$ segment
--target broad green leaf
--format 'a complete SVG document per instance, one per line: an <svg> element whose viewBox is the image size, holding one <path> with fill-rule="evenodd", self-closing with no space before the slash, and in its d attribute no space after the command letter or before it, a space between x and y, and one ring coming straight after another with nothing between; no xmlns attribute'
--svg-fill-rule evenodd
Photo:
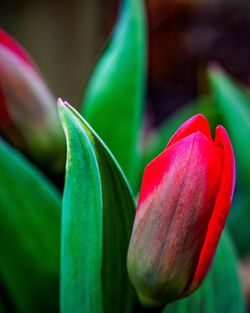
<svg viewBox="0 0 250 313"><path fill-rule="evenodd" d="M125 178L115 160L101 140L80 115L68 104L59 101L59 113L66 136L68 149L67 158L67 170L64 194L63 207L62 242L61 269L61 309L63 313L80 312L89 313L108 312L121 313L131 312L134 296L132 288L129 282L126 267L126 258L128 245L131 233L135 209L134 202Z"/></svg>
<svg viewBox="0 0 250 313"><path fill-rule="evenodd" d="M250 150L249 146L250 130L250 96L238 85L231 80L222 70L212 67L209 72L209 76L212 92L216 103L221 114L226 127L232 140L233 145L236 157L237 170L249 186L250 182Z"/></svg>
<svg viewBox="0 0 250 313"><path fill-rule="evenodd" d="M221 238L212 267L205 280L198 290L188 297L175 302L166 306L162 313L237 313L245 313L246 309L240 284L237 269L237 260L233 246L226 231L224 231Z"/></svg>
<svg viewBox="0 0 250 313"><path fill-rule="evenodd" d="M20 312L28 313L39 312L56 312L58 309L59 293L59 262L60 240L60 209L61 203L59 194L44 176L17 152L2 140L0 140L0 243L0 279L7 296L9 297L9 302L13 303L14 309Z"/></svg>
<svg viewBox="0 0 250 313"><path fill-rule="evenodd" d="M144 99L146 74L146 28L144 8L142 0L123 0L118 21L112 36L108 47L99 61L94 71L83 100L82 114L108 146L118 161L128 178L133 182L134 173L136 168L137 152L137 145L142 119Z"/></svg>

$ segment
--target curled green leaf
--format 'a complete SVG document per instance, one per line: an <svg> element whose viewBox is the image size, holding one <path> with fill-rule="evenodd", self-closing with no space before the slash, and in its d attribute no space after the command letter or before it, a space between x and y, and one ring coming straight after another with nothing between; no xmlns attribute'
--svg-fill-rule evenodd
<svg viewBox="0 0 250 313"><path fill-rule="evenodd" d="M129 240L131 233L135 207L127 182L117 163L105 145L83 118L68 104L59 100L59 111L62 124L66 134L68 150L67 157L67 172L65 184L63 207L62 240L61 271L61 309L63 313L79 312L89 312L93 313L104 312L131 312L134 300L132 288L129 282L126 267L126 258Z"/></svg>

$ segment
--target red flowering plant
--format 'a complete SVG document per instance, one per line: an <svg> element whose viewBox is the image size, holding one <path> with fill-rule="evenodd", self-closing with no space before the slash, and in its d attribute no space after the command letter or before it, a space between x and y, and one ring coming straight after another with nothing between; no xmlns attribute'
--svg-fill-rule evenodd
<svg viewBox="0 0 250 313"><path fill-rule="evenodd" d="M212 140L208 123L203 115L196 115L183 124L170 140L164 151L151 162L147 166L144 172L133 231L128 254L128 267L131 279L143 303L150 305L158 305L192 293L203 281L213 257L231 205L235 181L235 164L233 150L227 133L224 127L217 126L215 141Z"/></svg>
<svg viewBox="0 0 250 313"><path fill-rule="evenodd" d="M250 249L249 240L244 237L249 231L247 182L249 182L249 156L247 143L249 138L249 96L223 72L214 67L209 70L210 95L179 110L158 129L152 130L149 137L143 135L146 82L147 48L146 16L142 2L137 0L123 0L120 14L109 44L97 64L89 81L79 112L61 98L56 102L37 67L22 47L2 30L0 34L0 126L2 138L0 142L0 264L0 312L125 313L138 313L159 311L165 313L224 313L242 313L246 310L238 272L238 258L235 248L241 257L247 255ZM235 178L234 154L229 135L234 146L237 163L236 201L230 214ZM222 124L216 128L214 140L205 114L211 125ZM223 231L228 216L228 227ZM68 150L65 154L65 137ZM139 193L137 208L135 202ZM211 106L216 102L216 110Z"/></svg>
<svg viewBox="0 0 250 313"><path fill-rule="evenodd" d="M62 156L64 155L65 143L56 108L55 99L45 83L39 70L27 52L13 39L4 31L0 29L0 113L0 128L4 134L10 141L14 145L34 158L38 163L42 164L46 163L46 165L54 168L62 166L63 161Z"/></svg>

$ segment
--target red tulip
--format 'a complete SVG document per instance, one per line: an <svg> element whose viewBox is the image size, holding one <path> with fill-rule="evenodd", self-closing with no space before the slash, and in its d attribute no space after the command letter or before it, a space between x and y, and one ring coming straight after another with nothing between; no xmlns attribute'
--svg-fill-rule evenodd
<svg viewBox="0 0 250 313"><path fill-rule="evenodd" d="M62 163L64 156L65 142L63 132L60 125L56 105L56 101L43 80L41 75L37 67L24 49L6 33L0 29L0 128L11 142L39 161L48 163L53 166L57 166L58 162Z"/></svg>
<svg viewBox="0 0 250 313"><path fill-rule="evenodd" d="M217 127L214 142L211 136L208 122L203 115L196 115L183 124L173 136L164 151L148 164L144 172L135 221L128 254L128 267L129 275L142 303L148 306L157 306L174 300L192 293L201 283L204 279L211 263L231 205L235 181L235 162L232 147L226 130L221 126Z"/></svg>

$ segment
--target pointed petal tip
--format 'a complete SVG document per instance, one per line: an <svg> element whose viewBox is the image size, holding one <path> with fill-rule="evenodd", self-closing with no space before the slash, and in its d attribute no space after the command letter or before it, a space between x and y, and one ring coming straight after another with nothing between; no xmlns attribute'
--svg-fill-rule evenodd
<svg viewBox="0 0 250 313"><path fill-rule="evenodd" d="M224 126L220 125L219 124L216 128L215 133L215 144L224 147L222 148L226 147L226 149L230 150L230 155L231 153L234 157L232 145L230 139L230 138L227 131Z"/></svg>
<svg viewBox="0 0 250 313"><path fill-rule="evenodd" d="M211 132L210 131L210 127L208 121L204 115L199 113L193 116L186 121L175 133L170 140L165 149L172 145L178 141L191 134L199 131L204 135L212 142Z"/></svg>
<svg viewBox="0 0 250 313"><path fill-rule="evenodd" d="M231 195L231 201L232 199L236 177L236 165L234 153L232 144L230 140L230 138L226 130L222 125L218 125L216 128L215 144L222 147L224 151L224 155L226 159L225 165L226 169L225 171L227 176L227 181L231 181L231 185L228 185L228 188Z"/></svg>
<svg viewBox="0 0 250 313"><path fill-rule="evenodd" d="M187 121L186 123L192 124L196 124L200 125L204 123L209 125L208 122L207 118L203 115L203 114L199 113L193 116L188 120Z"/></svg>
<svg viewBox="0 0 250 313"><path fill-rule="evenodd" d="M229 140L229 136L225 128L221 125L217 125L216 129L215 130L215 143L218 144L219 144L225 141L225 140Z"/></svg>
<svg viewBox="0 0 250 313"><path fill-rule="evenodd" d="M220 136L227 137L228 140L229 138L229 136L224 126L222 125L217 125L216 130L216 135Z"/></svg>

